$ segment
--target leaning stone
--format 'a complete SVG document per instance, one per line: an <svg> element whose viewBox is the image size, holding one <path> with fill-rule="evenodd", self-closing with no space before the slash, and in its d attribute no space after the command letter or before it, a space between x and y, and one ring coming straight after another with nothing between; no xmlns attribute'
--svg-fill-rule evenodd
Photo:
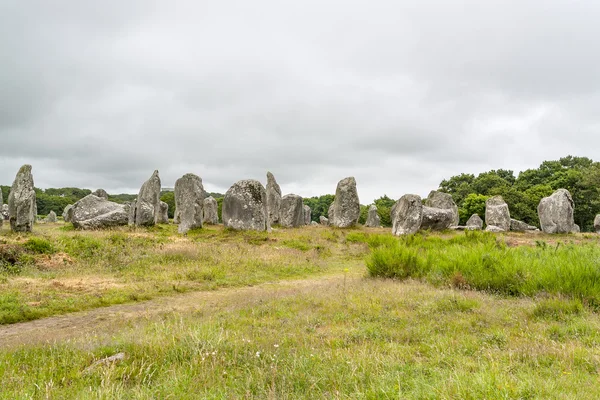
<svg viewBox="0 0 600 400"><path fill-rule="evenodd" d="M310 225L311 223L311 209L308 205L304 205L303 207L304 211L304 224L306 225Z"/></svg>
<svg viewBox="0 0 600 400"><path fill-rule="evenodd" d="M533 226L530 225L522 221L517 220L515 219L511 219L511 223L510 228L511 231L522 232L529 231L533 231L537 230L537 227Z"/></svg>
<svg viewBox="0 0 600 400"><path fill-rule="evenodd" d="M56 223L57 221L57 216L55 212L54 211L50 211L46 218L46 222L52 223Z"/></svg>
<svg viewBox="0 0 600 400"><path fill-rule="evenodd" d="M243 230L270 231L270 226L267 209L266 200L266 190L259 181L253 180L241 180L233 185L226 193L224 198L222 210L222 217L225 227L237 230Z"/></svg>
<svg viewBox="0 0 600 400"><path fill-rule="evenodd" d="M497 226L491 225L487 225L485 231L490 232L497 233L504 232L506 231L502 228Z"/></svg>
<svg viewBox="0 0 600 400"><path fill-rule="evenodd" d="M483 229L483 221L479 215L477 214L473 214L469 219L466 224L466 228L470 230L479 230Z"/></svg>
<svg viewBox="0 0 600 400"><path fill-rule="evenodd" d="M420 196L412 194L408 194L401 197L396 203L393 208L392 221L392 233L397 236L408 234L412 234L418 231L421 225L423 216L423 207Z"/></svg>
<svg viewBox="0 0 600 400"><path fill-rule="evenodd" d="M90 194L77 202L72 206L71 213L71 221L75 228L87 230L100 229L117 226L127 225L129 218L129 210L127 206L109 201L103 198Z"/></svg>
<svg viewBox="0 0 600 400"><path fill-rule="evenodd" d="M183 234L187 233L190 229L198 228L202 228L203 224L204 208L204 190L201 178L195 174L187 173L176 181L174 189L175 205L176 205L175 214L175 221L179 224L178 228L178 232Z"/></svg>
<svg viewBox="0 0 600 400"><path fill-rule="evenodd" d="M568 233L576 231L574 220L574 203L570 193L564 189L559 189L550 196L543 198L538 205L538 214L540 221L541 228L544 233Z"/></svg>
<svg viewBox="0 0 600 400"><path fill-rule="evenodd" d="M158 218L157 223L162 224L167 224L169 223L168 210L169 208L168 203L164 202L165 201L160 201L160 210Z"/></svg>
<svg viewBox="0 0 600 400"><path fill-rule="evenodd" d="M270 224L274 224L279 223L279 220L281 212L280 207L281 207L282 195L280 187L276 181L274 176L271 172L267 172L267 182L266 189L267 207L269 222Z"/></svg>
<svg viewBox="0 0 600 400"><path fill-rule="evenodd" d="M355 177L349 177L340 181L337 185L335 199L333 203L334 207L333 212L333 219L330 218L330 225L340 228L346 228L356 225L360 216L360 205L356 185Z"/></svg>
<svg viewBox="0 0 600 400"><path fill-rule="evenodd" d="M151 177L143 184L139 192L136 203L135 220L135 225L140 226L153 226L160 218L160 200L161 182L158 170L155 170Z"/></svg>
<svg viewBox="0 0 600 400"><path fill-rule="evenodd" d="M281 202L280 211L279 224L283 227L297 227L301 226L305 224L304 217L304 208L303 201L302 197L294 194L288 194L282 198Z"/></svg>
<svg viewBox="0 0 600 400"><path fill-rule="evenodd" d="M31 165L23 165L18 172L12 185L8 200L9 212L9 219L12 231L19 232L31 232L37 215L36 195L34 189L34 184Z"/></svg>
<svg viewBox="0 0 600 400"><path fill-rule="evenodd" d="M320 220L320 224L323 225L327 226L329 225L329 221L328 218L322 215L321 215L319 219Z"/></svg>
<svg viewBox="0 0 600 400"><path fill-rule="evenodd" d="M72 214L72 209L73 205L69 204L64 209L62 215L64 221L67 222L71 222Z"/></svg>
<svg viewBox="0 0 600 400"><path fill-rule="evenodd" d="M485 222L487 226L488 225L496 226L504 231L510 231L510 214L508 206L501 196L494 196L486 200Z"/></svg>
<svg viewBox="0 0 600 400"><path fill-rule="evenodd" d="M218 202L211 195L203 200L204 204L203 213L203 223L215 225L218 224Z"/></svg>
<svg viewBox="0 0 600 400"><path fill-rule="evenodd" d="M107 200L108 200L108 193L103 189L97 189L97 190L91 193L92 194L98 197L103 198Z"/></svg>
<svg viewBox="0 0 600 400"><path fill-rule="evenodd" d="M365 227L377 228L381 226L380 219L378 212L377 206L373 204L369 207L367 219L365 223Z"/></svg>
<svg viewBox="0 0 600 400"><path fill-rule="evenodd" d="M429 193L428 197L425 201L425 206L435 208L444 209L448 209L452 211L453 216L451 226L458 225L459 221L458 207L450 194L433 190Z"/></svg>
<svg viewBox="0 0 600 400"><path fill-rule="evenodd" d="M422 209L422 220L420 229L438 231L442 231L448 229L455 224L455 212L451 209L446 209L423 206Z"/></svg>

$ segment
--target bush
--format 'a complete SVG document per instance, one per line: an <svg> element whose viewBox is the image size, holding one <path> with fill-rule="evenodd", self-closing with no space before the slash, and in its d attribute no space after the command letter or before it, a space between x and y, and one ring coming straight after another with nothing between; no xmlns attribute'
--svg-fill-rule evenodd
<svg viewBox="0 0 600 400"><path fill-rule="evenodd" d="M31 237L28 241L24 243L23 247L29 251L36 254L52 254L56 252L56 250L51 242L43 238L37 237Z"/></svg>
<svg viewBox="0 0 600 400"><path fill-rule="evenodd" d="M572 315L580 315L583 311L583 306L580 300L576 299L572 300L552 299L548 299L538 303L532 313L535 318L560 320Z"/></svg>

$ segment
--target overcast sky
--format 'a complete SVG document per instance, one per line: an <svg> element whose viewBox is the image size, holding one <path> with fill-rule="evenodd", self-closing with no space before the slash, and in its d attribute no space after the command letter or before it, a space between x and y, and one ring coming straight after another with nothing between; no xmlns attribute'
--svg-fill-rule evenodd
<svg viewBox="0 0 600 400"><path fill-rule="evenodd" d="M127 1L0 0L0 183L10 185L21 164L32 163L36 187L102 187L110 193L133 192L158 168L164 187L173 187L175 180L189 171L200 175L207 190L225 192L236 180L254 178L266 183L266 170L272 170L284 192L307 196L334 193L338 180L354 175L363 205L384 194L397 198L407 193L426 195L443 179L461 173L477 173L499 168L520 171L569 154L600 159L600 2L565 0L353 0Z"/></svg>

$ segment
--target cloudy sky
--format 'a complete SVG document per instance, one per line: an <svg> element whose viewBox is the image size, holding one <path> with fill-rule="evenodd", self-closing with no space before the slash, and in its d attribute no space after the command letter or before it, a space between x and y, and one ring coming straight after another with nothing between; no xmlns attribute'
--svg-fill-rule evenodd
<svg viewBox="0 0 600 400"><path fill-rule="evenodd" d="M158 168L164 187L172 187L177 178L190 171L202 177L206 190L223 192L236 180L252 178L265 182L267 169L274 173L284 192L306 196L333 193L338 180L355 175L362 204L385 194L396 199L407 192L425 195L443 179L463 172L476 173L499 168L519 171L568 154L600 159L600 2L589 0L302 0L205 1L93 0L0 0L0 184L11 184L20 165L32 163L36 186L43 188L71 186L133 193Z"/></svg>

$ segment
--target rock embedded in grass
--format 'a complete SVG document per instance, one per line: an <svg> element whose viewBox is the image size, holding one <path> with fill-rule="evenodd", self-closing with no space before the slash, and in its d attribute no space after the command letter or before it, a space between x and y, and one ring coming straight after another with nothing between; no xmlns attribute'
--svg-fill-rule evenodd
<svg viewBox="0 0 600 400"><path fill-rule="evenodd" d="M152 175L142 186L139 192L135 206L135 226L154 226L159 219L160 213L160 200L161 182L158 170L155 170Z"/></svg>
<svg viewBox="0 0 600 400"><path fill-rule="evenodd" d="M71 222L72 216L72 209L73 205L71 204L70 204L66 206L65 207L62 214L63 220L66 222Z"/></svg>
<svg viewBox="0 0 600 400"><path fill-rule="evenodd" d="M479 215L477 214L473 214L469 219L466 224L466 229L469 230L482 230L483 228L483 221Z"/></svg>
<svg viewBox="0 0 600 400"><path fill-rule="evenodd" d="M519 232L534 231L538 230L538 228L534 226L528 224L522 221L517 220L515 219L511 219L510 230L512 231Z"/></svg>
<svg viewBox="0 0 600 400"><path fill-rule="evenodd" d="M311 208L307 205L305 205L303 206L304 212L304 224L306 225L310 225L311 223L312 212Z"/></svg>
<svg viewBox="0 0 600 400"><path fill-rule="evenodd" d="M125 205L112 202L100 197L90 194L75 203L70 210L70 220L75 228L87 230L100 229L117 226L127 225L129 220L129 208Z"/></svg>
<svg viewBox="0 0 600 400"><path fill-rule="evenodd" d="M538 205L538 214L542 231L546 233L564 233L579 232L579 228L574 222L574 203L571 195L567 189L559 189L550 196L543 198Z"/></svg>
<svg viewBox="0 0 600 400"><path fill-rule="evenodd" d="M301 226L305 224L304 213L304 209L303 200L301 196L293 194L288 194L283 197L281 201L280 209L279 224L283 227L297 227Z"/></svg>
<svg viewBox="0 0 600 400"><path fill-rule="evenodd" d="M335 199L333 203L333 217L329 214L330 225L340 228L348 228L356 225L360 216L360 204L357 189L355 177L348 177L341 180L338 184L336 190Z"/></svg>
<svg viewBox="0 0 600 400"><path fill-rule="evenodd" d="M423 207L420 196L412 194L408 194L403 196L397 201L392 210L392 233L397 236L408 234L412 234L416 232L420 229L423 217Z"/></svg>
<svg viewBox="0 0 600 400"><path fill-rule="evenodd" d="M329 225L329 221L328 218L322 215L319 218L321 226L322 225L327 226Z"/></svg>
<svg viewBox="0 0 600 400"><path fill-rule="evenodd" d="M160 224L168 224L169 220L168 216L168 212L169 208L168 203L164 202L165 201L160 201L160 207L157 221L156 222Z"/></svg>
<svg viewBox="0 0 600 400"><path fill-rule="evenodd" d="M270 231L270 225L268 215L266 197L266 190L259 181L250 179L236 182L226 193L223 201L222 216L223 223L226 227L237 230L245 230Z"/></svg>
<svg viewBox="0 0 600 400"><path fill-rule="evenodd" d="M211 196L204 199L203 212L203 223L215 225L218 224L218 204L216 200Z"/></svg>
<svg viewBox="0 0 600 400"><path fill-rule="evenodd" d="M12 231L17 232L31 232L37 214L36 195L34 189L34 183L31 165L26 164L19 169L11 188L8 200L9 212L9 219Z"/></svg>
<svg viewBox="0 0 600 400"><path fill-rule="evenodd" d="M374 204L373 204L369 207L367 219L365 223L365 227L377 228L381 226L380 218L378 214L378 210L376 205Z"/></svg>
<svg viewBox="0 0 600 400"><path fill-rule="evenodd" d="M425 201L424 205L428 207L442 209L447 210L451 210L452 214L452 220L450 226L455 226L459 224L459 220L458 207L450 194L433 190L429 193L428 197Z"/></svg>
<svg viewBox="0 0 600 400"><path fill-rule="evenodd" d="M57 222L57 216L55 212L54 211L50 211L46 218L46 222L53 223Z"/></svg>
<svg viewBox="0 0 600 400"><path fill-rule="evenodd" d="M280 187L277 182L274 176L271 172L267 172L266 197L268 217L270 226L272 224L279 223L279 221L281 210L282 193Z"/></svg>
<svg viewBox="0 0 600 400"><path fill-rule="evenodd" d="M510 214L508 206L501 196L494 196L486 200L485 222L487 226L495 226L504 231L510 231Z"/></svg>
<svg viewBox="0 0 600 400"><path fill-rule="evenodd" d="M174 189L174 195L176 208L175 213L175 223L179 223L178 232L183 234L187 232L191 229L202 228L203 224L204 210L204 203L205 193L201 178L195 174L189 173L183 176L176 181Z"/></svg>

